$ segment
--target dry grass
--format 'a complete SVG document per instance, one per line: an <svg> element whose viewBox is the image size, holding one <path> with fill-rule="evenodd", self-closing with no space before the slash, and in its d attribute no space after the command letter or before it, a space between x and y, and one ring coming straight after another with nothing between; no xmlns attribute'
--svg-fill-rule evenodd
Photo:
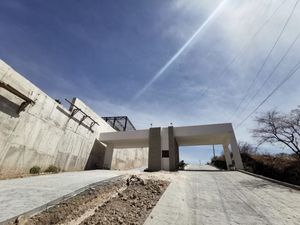
<svg viewBox="0 0 300 225"><path fill-rule="evenodd" d="M253 154L243 153L241 154L245 169L250 172L254 173L268 177L293 184L300 185L300 158L295 155L279 155L257 154ZM225 169L226 165L224 156L214 158L214 165L220 168Z"/></svg>

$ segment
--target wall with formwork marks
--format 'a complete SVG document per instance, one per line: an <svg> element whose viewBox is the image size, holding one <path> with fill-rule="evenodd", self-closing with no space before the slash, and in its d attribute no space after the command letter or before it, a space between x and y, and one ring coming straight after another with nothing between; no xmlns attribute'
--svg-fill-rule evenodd
<svg viewBox="0 0 300 225"><path fill-rule="evenodd" d="M105 153L105 146L97 140L101 132L111 132L116 131L98 115L80 100L76 98L72 99L73 104L80 108L88 115L96 121L99 125L94 125L91 129L90 126L92 121L88 118L81 122L83 115L80 111L73 116L70 115L74 108L66 109L17 72L4 62L0 60L0 81L9 85L34 101L35 103L27 106L24 111L18 112L19 106L25 101L5 89L0 87L0 173L5 174L26 173L34 165L40 166L42 169L46 169L49 165L54 165L65 171L70 171L88 169L96 169L102 167ZM148 158L148 149L144 148L140 149L116 149L113 154L113 158L112 169L128 169L145 166Z"/></svg>

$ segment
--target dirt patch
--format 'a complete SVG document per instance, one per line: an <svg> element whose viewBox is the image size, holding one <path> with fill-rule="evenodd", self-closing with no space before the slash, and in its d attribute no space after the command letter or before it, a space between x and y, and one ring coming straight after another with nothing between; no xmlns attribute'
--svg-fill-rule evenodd
<svg viewBox="0 0 300 225"><path fill-rule="evenodd" d="M128 177L119 178L113 181L102 184L94 188L91 188L63 202L29 218L20 217L13 222L9 223L10 225L14 224L23 225L45 225L49 224L70 225L82 225L95 224L99 225L103 224L107 225L114 224L132 224L136 225L143 224L149 214L167 187L169 183L168 181L147 179L143 179L136 175L132 175Z"/></svg>
<svg viewBox="0 0 300 225"><path fill-rule="evenodd" d="M0 180L6 180L11 179L24 178L36 176L41 176L46 175L57 174L59 173L43 172L42 172L38 174L22 173L15 173L3 172L1 173L0 171Z"/></svg>
<svg viewBox="0 0 300 225"><path fill-rule="evenodd" d="M127 189L120 193L119 193L117 198L115 198L100 206L95 210L95 214L82 222L81 225L94 224L100 225L125 224L136 225L143 224L149 214L158 201L160 197L165 190L168 184L166 181L154 180L144 180L136 176L133 176L127 179Z"/></svg>
<svg viewBox="0 0 300 225"><path fill-rule="evenodd" d="M1 173L0 171L0 180L4 180L11 179L21 178L33 176L38 176L36 175L29 174L23 173L15 173L3 172Z"/></svg>

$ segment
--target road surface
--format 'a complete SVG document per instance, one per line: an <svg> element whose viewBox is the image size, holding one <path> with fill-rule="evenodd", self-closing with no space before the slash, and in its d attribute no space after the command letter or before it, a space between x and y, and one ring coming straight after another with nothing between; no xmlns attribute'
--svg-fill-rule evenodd
<svg viewBox="0 0 300 225"><path fill-rule="evenodd" d="M98 182L121 175L123 172L119 171L101 170L95 170L91 171L69 172L50 175L46 175L23 178L6 180L0 180L0 222L11 218L41 206L49 202L71 193L88 185Z"/></svg>
<svg viewBox="0 0 300 225"><path fill-rule="evenodd" d="M169 224L180 225L187 225L216 224L220 225L237 224L243 224L247 225L256 224L275 224L277 225L300 224L300 191L295 190L236 171L227 172L217 171L212 168L205 166L203 171L183 171L178 174L179 177L172 182L147 219L144 225L165 225Z"/></svg>
<svg viewBox="0 0 300 225"><path fill-rule="evenodd" d="M228 172L224 171L219 171L209 166L189 166L190 171L182 171L178 173L158 172L156 176L161 177L165 176L174 178L164 194L147 219L144 225L154 225L158 224L162 225L171 224L185 225L216 224L220 225L237 224L243 224L247 225L256 224L276 224L281 225L296 224L300 225L300 191L295 190L239 172L235 171ZM0 181L0 222L38 207L65 195L73 192L87 185L117 176L126 173L123 171L110 171L100 170L92 171L74 172ZM145 173L147 177L152 173ZM199 168L204 170L197 171ZM132 171L136 173L139 171Z"/></svg>

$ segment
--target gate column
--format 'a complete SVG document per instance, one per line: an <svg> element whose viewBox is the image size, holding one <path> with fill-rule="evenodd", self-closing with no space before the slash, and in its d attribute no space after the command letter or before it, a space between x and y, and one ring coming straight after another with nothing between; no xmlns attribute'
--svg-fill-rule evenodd
<svg viewBox="0 0 300 225"><path fill-rule="evenodd" d="M231 148L233 155L234 162L235 164L235 168L238 169L244 169L244 167L242 161L241 155L239 149L234 133L233 133L231 137L231 143L230 141Z"/></svg>
<svg viewBox="0 0 300 225"><path fill-rule="evenodd" d="M148 169L150 171L157 171L161 170L161 160L162 156L161 149L161 128L159 127L157 128L150 128L149 133L149 142Z"/></svg>
<svg viewBox="0 0 300 225"><path fill-rule="evenodd" d="M170 171L176 171L178 170L179 158L179 152L178 145L174 136L174 131L173 126L169 126L168 129L169 147L169 167Z"/></svg>
<svg viewBox="0 0 300 225"><path fill-rule="evenodd" d="M228 144L223 144L224 155L225 157L227 168L227 170L231 170L230 169L232 165L232 161L229 148L228 149Z"/></svg>

